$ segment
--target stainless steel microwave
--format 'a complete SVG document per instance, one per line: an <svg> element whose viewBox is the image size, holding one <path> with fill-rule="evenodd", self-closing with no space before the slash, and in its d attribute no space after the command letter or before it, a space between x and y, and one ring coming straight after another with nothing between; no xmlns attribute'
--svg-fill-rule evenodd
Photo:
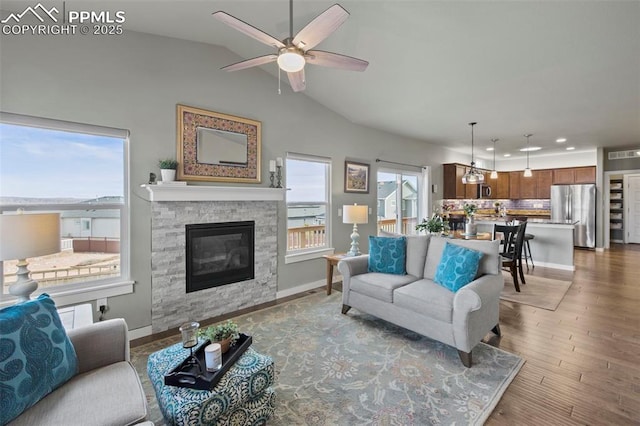
<svg viewBox="0 0 640 426"><path fill-rule="evenodd" d="M477 198L481 199L484 198L490 198L491 196L491 187L487 184L478 184L477 187Z"/></svg>

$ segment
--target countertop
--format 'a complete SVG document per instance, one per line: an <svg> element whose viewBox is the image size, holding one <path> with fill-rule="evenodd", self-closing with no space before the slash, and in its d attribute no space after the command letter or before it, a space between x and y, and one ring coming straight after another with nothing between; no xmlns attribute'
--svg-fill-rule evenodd
<svg viewBox="0 0 640 426"><path fill-rule="evenodd" d="M527 224L538 224L561 225L575 225L580 221L565 220L561 221L548 219L528 217ZM477 215L475 220L479 223L482 222L496 223L497 222L505 222L505 218L498 216L487 216Z"/></svg>

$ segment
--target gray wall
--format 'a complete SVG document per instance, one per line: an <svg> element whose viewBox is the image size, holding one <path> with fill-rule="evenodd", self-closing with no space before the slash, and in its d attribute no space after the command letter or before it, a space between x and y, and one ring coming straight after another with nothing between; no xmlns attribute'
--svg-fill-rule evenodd
<svg viewBox="0 0 640 426"><path fill-rule="evenodd" d="M609 160L608 157L609 152L625 151L632 150L640 150L640 140L639 143L635 145L622 147L608 148L603 149L603 172L612 171L621 171L636 170L640 169L640 157L624 159L613 160Z"/></svg>
<svg viewBox="0 0 640 426"><path fill-rule="evenodd" d="M432 195L434 200L442 198L442 163L464 161L463 156L432 145L355 125L306 97L304 93L294 94L285 83L282 95L277 95L277 79L258 68L231 73L219 71L221 67L241 59L222 47L127 31L123 36L3 36L0 52L0 109L7 112L127 129L131 132L130 168L131 206L131 245L132 277L136 282L134 294L109 299L109 317L124 317L132 329L151 325L150 242L150 205L141 198L139 185L147 181L149 172L158 172L157 159L175 156L175 110L178 103L258 120L263 123L262 154L263 186L268 186L268 161L289 151L328 156L333 159L333 242L338 251L347 251L351 226L342 224L337 215L338 207L355 202L375 207L375 183L369 195L343 194L343 170L345 158L371 163L374 178L378 166L374 158L433 166L432 177L440 192ZM303 284L324 279L325 266L323 259L284 265L286 221L284 205L279 206L278 290L282 291ZM369 224L359 227L362 238L375 233L375 224L372 219Z"/></svg>

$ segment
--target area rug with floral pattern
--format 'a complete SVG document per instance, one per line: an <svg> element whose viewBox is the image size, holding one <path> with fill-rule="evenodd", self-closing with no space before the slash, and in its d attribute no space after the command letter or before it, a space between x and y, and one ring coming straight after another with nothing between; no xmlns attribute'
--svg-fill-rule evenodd
<svg viewBox="0 0 640 426"><path fill-rule="evenodd" d="M522 358L483 343L473 349L473 368L466 369L460 361L456 349L353 309L346 315L341 314L341 292L328 296L318 293L235 318L242 332L252 336L254 350L273 357L276 369L276 411L269 425L376 425L483 424L523 364ZM149 403L151 420L157 425L164 424L149 380L146 376L146 361L149 354L178 341L179 335L132 348L132 360L141 377Z"/></svg>

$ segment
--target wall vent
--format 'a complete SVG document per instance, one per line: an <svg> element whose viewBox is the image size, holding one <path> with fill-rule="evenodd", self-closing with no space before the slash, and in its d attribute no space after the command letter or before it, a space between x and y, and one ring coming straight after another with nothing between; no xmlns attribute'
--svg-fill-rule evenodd
<svg viewBox="0 0 640 426"><path fill-rule="evenodd" d="M635 149L637 150L617 151L608 153L608 159L611 160L617 160L640 157L640 149Z"/></svg>

